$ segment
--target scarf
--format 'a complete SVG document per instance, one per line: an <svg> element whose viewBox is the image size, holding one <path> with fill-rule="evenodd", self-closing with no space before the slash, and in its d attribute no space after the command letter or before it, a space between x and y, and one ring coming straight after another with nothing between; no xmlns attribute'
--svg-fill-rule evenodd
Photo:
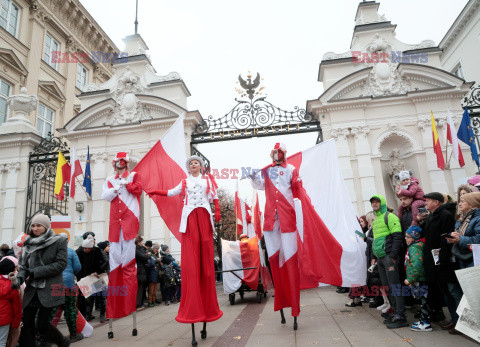
<svg viewBox="0 0 480 347"><path fill-rule="evenodd" d="M48 229L45 233L37 237L30 236L25 240L21 255L18 264L20 270L28 268L29 269L33 269L40 266L43 266L44 264L41 258L41 250L49 246L58 240L61 237L54 233L52 229ZM30 283L30 285L36 288L44 288L46 281L44 277L39 279L35 278Z"/></svg>
<svg viewBox="0 0 480 347"><path fill-rule="evenodd" d="M472 210L468 211L464 218L462 219L460 225L454 230L457 232L461 235L463 236L465 233L466 229L467 229L470 222L476 209L470 209Z"/></svg>

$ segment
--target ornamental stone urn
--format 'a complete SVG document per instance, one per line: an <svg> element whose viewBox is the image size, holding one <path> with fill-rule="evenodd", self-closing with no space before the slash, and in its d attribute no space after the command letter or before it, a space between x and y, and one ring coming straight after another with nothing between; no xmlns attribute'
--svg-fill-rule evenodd
<svg viewBox="0 0 480 347"><path fill-rule="evenodd" d="M36 134L39 134L37 129L33 126L33 122L29 118L32 111L37 109L38 97L34 95L27 95L27 91L25 87L22 87L19 94L8 97L7 102L11 111L11 115L7 120L0 128L0 134L15 133L21 133L32 132Z"/></svg>

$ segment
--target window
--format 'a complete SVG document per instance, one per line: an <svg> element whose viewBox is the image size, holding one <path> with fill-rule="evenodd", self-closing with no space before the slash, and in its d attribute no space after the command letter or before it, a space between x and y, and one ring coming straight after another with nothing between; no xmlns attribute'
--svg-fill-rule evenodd
<svg viewBox="0 0 480 347"><path fill-rule="evenodd" d="M44 55L43 60L49 65L56 70L57 70L58 66L58 64L55 60L54 54L51 53L54 52L58 51L60 50L60 46L58 42L54 39L47 32L46 36L45 43Z"/></svg>
<svg viewBox="0 0 480 347"><path fill-rule="evenodd" d="M77 72L76 87L83 91L83 89L87 83L88 81L88 71L85 66L81 65L83 64L78 63L77 66Z"/></svg>
<svg viewBox="0 0 480 347"><path fill-rule="evenodd" d="M16 37L19 17L19 9L17 5L11 0L1 0L0 15L0 26L6 30L12 35Z"/></svg>
<svg viewBox="0 0 480 347"><path fill-rule="evenodd" d="M54 111L41 103L39 103L37 121L37 129L42 137L47 137L49 133L53 133L54 125Z"/></svg>
<svg viewBox="0 0 480 347"><path fill-rule="evenodd" d="M462 67L460 63L453 69L452 73L458 77L464 79L465 79L464 73Z"/></svg>
<svg viewBox="0 0 480 347"><path fill-rule="evenodd" d="M7 115L8 112L7 101L8 96L10 95L11 87L8 83L1 79L0 80L0 124L2 124L5 122Z"/></svg>

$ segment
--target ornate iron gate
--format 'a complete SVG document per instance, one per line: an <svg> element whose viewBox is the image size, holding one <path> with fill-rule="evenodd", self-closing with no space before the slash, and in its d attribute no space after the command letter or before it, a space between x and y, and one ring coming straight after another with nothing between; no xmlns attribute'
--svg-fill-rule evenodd
<svg viewBox="0 0 480 347"><path fill-rule="evenodd" d="M204 143L243 139L255 137L260 137L312 132L318 132L316 143L323 142L323 136L320 121L312 114L304 109L296 107L291 111L286 111L278 107L267 101L265 96L262 96L264 87L260 87L261 75L257 73L255 78L252 82L252 75L248 75L246 81L240 75L238 78L241 88L237 88L237 92L245 99L234 99L238 102L229 112L222 117L218 118L214 118L210 116L200 124L196 125L195 129L191 137L191 153L200 154L194 145Z"/></svg>
<svg viewBox="0 0 480 347"><path fill-rule="evenodd" d="M480 147L480 85L475 85L471 87L471 88L467 95L466 95L462 104L463 108L468 110L471 121L473 133L474 133L476 140L477 147Z"/></svg>
<svg viewBox="0 0 480 347"><path fill-rule="evenodd" d="M69 159L69 148L66 143L61 138L50 135L41 141L30 154L29 161L28 187L27 192L25 223L25 230L28 226L31 219L35 214L42 213L49 215L57 214L66 215L68 203L68 186L64 186L65 192L65 200L59 201L54 195L56 170L59 150L62 152L67 160Z"/></svg>

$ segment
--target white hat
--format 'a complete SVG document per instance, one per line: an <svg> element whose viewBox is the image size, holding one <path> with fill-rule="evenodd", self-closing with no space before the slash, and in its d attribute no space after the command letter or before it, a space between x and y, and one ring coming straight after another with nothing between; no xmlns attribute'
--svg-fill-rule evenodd
<svg viewBox="0 0 480 347"><path fill-rule="evenodd" d="M411 172L407 170L406 170L399 172L397 175L398 179L401 181L405 180L406 179L410 179L411 177Z"/></svg>
<svg viewBox="0 0 480 347"><path fill-rule="evenodd" d="M122 159L123 159L127 162L129 162L129 158L128 153L124 152L118 152L115 156L114 160L112 161L118 161Z"/></svg>
<svg viewBox="0 0 480 347"><path fill-rule="evenodd" d="M196 155L191 155L186 161L186 167L187 171L189 171L189 167L190 163L192 160L196 160L200 162L201 167L205 167L205 166L204 162L202 158Z"/></svg>
<svg viewBox="0 0 480 347"><path fill-rule="evenodd" d="M84 241L83 239L82 246L84 248L93 248L94 246L94 240L93 236L89 235L88 236Z"/></svg>

